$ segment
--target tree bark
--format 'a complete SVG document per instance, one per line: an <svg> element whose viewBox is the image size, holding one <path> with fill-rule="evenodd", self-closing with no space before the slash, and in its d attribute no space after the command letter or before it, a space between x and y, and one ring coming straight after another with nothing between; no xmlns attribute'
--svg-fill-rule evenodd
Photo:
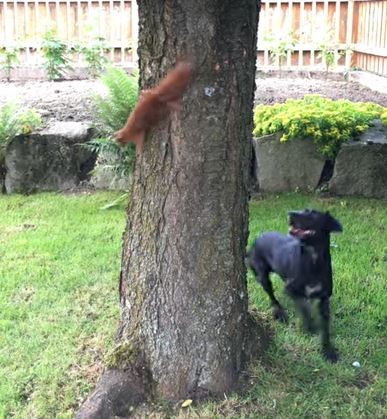
<svg viewBox="0 0 387 419"><path fill-rule="evenodd" d="M134 367L145 379L144 385L152 396L175 400L191 397L221 396L236 389L251 348L251 333L247 308L246 270L244 260L248 229L248 200L249 164L251 156L252 110L255 82L256 36L259 6L257 0L141 0L139 4L139 55L141 88L153 87L176 62L176 57L187 57L193 60L194 82L183 99L181 109L147 134L142 153L137 159L128 209L128 221L124 237L120 286L122 314L118 335L119 342L130 344Z"/></svg>

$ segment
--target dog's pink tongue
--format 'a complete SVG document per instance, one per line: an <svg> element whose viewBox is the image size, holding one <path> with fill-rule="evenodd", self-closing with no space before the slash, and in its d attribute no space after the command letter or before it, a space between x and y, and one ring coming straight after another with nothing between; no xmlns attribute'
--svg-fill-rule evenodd
<svg viewBox="0 0 387 419"><path fill-rule="evenodd" d="M316 233L315 232L314 230L305 230L298 228L293 227L295 226L290 226L288 231L290 235L300 239L304 239L312 236Z"/></svg>
<svg viewBox="0 0 387 419"><path fill-rule="evenodd" d="M295 226L290 226L289 230L289 234L296 238L301 239L305 238L308 234L308 233L309 232L302 229L293 227Z"/></svg>
<svg viewBox="0 0 387 419"><path fill-rule="evenodd" d="M290 226L288 231L290 235L292 235L296 237L300 236L298 235L303 231L294 227L295 226Z"/></svg>

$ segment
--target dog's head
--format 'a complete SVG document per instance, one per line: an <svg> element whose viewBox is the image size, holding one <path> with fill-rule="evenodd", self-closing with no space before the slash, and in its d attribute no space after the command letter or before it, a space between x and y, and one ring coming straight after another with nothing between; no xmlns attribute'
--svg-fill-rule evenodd
<svg viewBox="0 0 387 419"><path fill-rule="evenodd" d="M305 239L310 238L324 234L328 234L332 232L342 232L343 230L342 226L339 221L332 217L329 212L322 212L310 209L306 209L301 211L291 211L288 213L289 219L289 233L292 235L301 239Z"/></svg>

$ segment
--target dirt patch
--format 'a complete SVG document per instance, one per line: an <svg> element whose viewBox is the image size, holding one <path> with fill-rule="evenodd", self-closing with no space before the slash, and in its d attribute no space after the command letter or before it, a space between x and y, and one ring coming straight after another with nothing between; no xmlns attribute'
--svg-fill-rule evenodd
<svg viewBox="0 0 387 419"><path fill-rule="evenodd" d="M42 116L45 126L55 121L93 121L93 96L97 94L103 94L106 90L104 86L101 82L92 80L75 80L73 81L47 82L48 81L34 81L7 83L4 82L0 83L0 105L8 101L13 101L25 106L35 108Z"/></svg>
<svg viewBox="0 0 387 419"><path fill-rule="evenodd" d="M289 98L299 99L303 98L305 94L317 94L334 99L345 99L356 102L373 102L381 105L387 108L387 95L370 89L361 85L361 84L353 81L349 81L329 78L314 78L308 77L296 78L266 77L262 75L256 82L257 87L255 97L256 103L269 104L286 101Z"/></svg>
<svg viewBox="0 0 387 419"><path fill-rule="evenodd" d="M106 90L101 82L90 80L75 80L58 82L38 81L16 82L0 82L0 105L8 101L12 100L26 106L33 107L42 114L45 126L54 121L93 121L93 104L92 97L96 94L103 94ZM374 102L387 107L387 95L372 90L354 81L345 81L342 77L318 78L307 75L303 77L297 77L286 75L282 77L270 77L260 74L257 79L257 87L255 97L256 103L270 104L284 101L289 98L301 98L306 94L318 94L335 99L348 99L354 101L364 101Z"/></svg>

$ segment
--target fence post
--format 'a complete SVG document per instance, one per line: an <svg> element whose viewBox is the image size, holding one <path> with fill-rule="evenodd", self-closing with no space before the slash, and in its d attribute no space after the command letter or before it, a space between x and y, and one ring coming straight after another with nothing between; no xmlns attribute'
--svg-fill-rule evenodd
<svg viewBox="0 0 387 419"><path fill-rule="evenodd" d="M131 3L131 30L132 56L132 60L134 65L137 66L138 58L137 50L138 46L138 7L137 2L136 0L132 0Z"/></svg>
<svg viewBox="0 0 387 419"><path fill-rule="evenodd" d="M353 42L353 30L354 8L354 0L348 0L347 22L346 41L347 49L345 53L345 67L347 70L350 69L352 62L352 51L350 50L352 42Z"/></svg>

